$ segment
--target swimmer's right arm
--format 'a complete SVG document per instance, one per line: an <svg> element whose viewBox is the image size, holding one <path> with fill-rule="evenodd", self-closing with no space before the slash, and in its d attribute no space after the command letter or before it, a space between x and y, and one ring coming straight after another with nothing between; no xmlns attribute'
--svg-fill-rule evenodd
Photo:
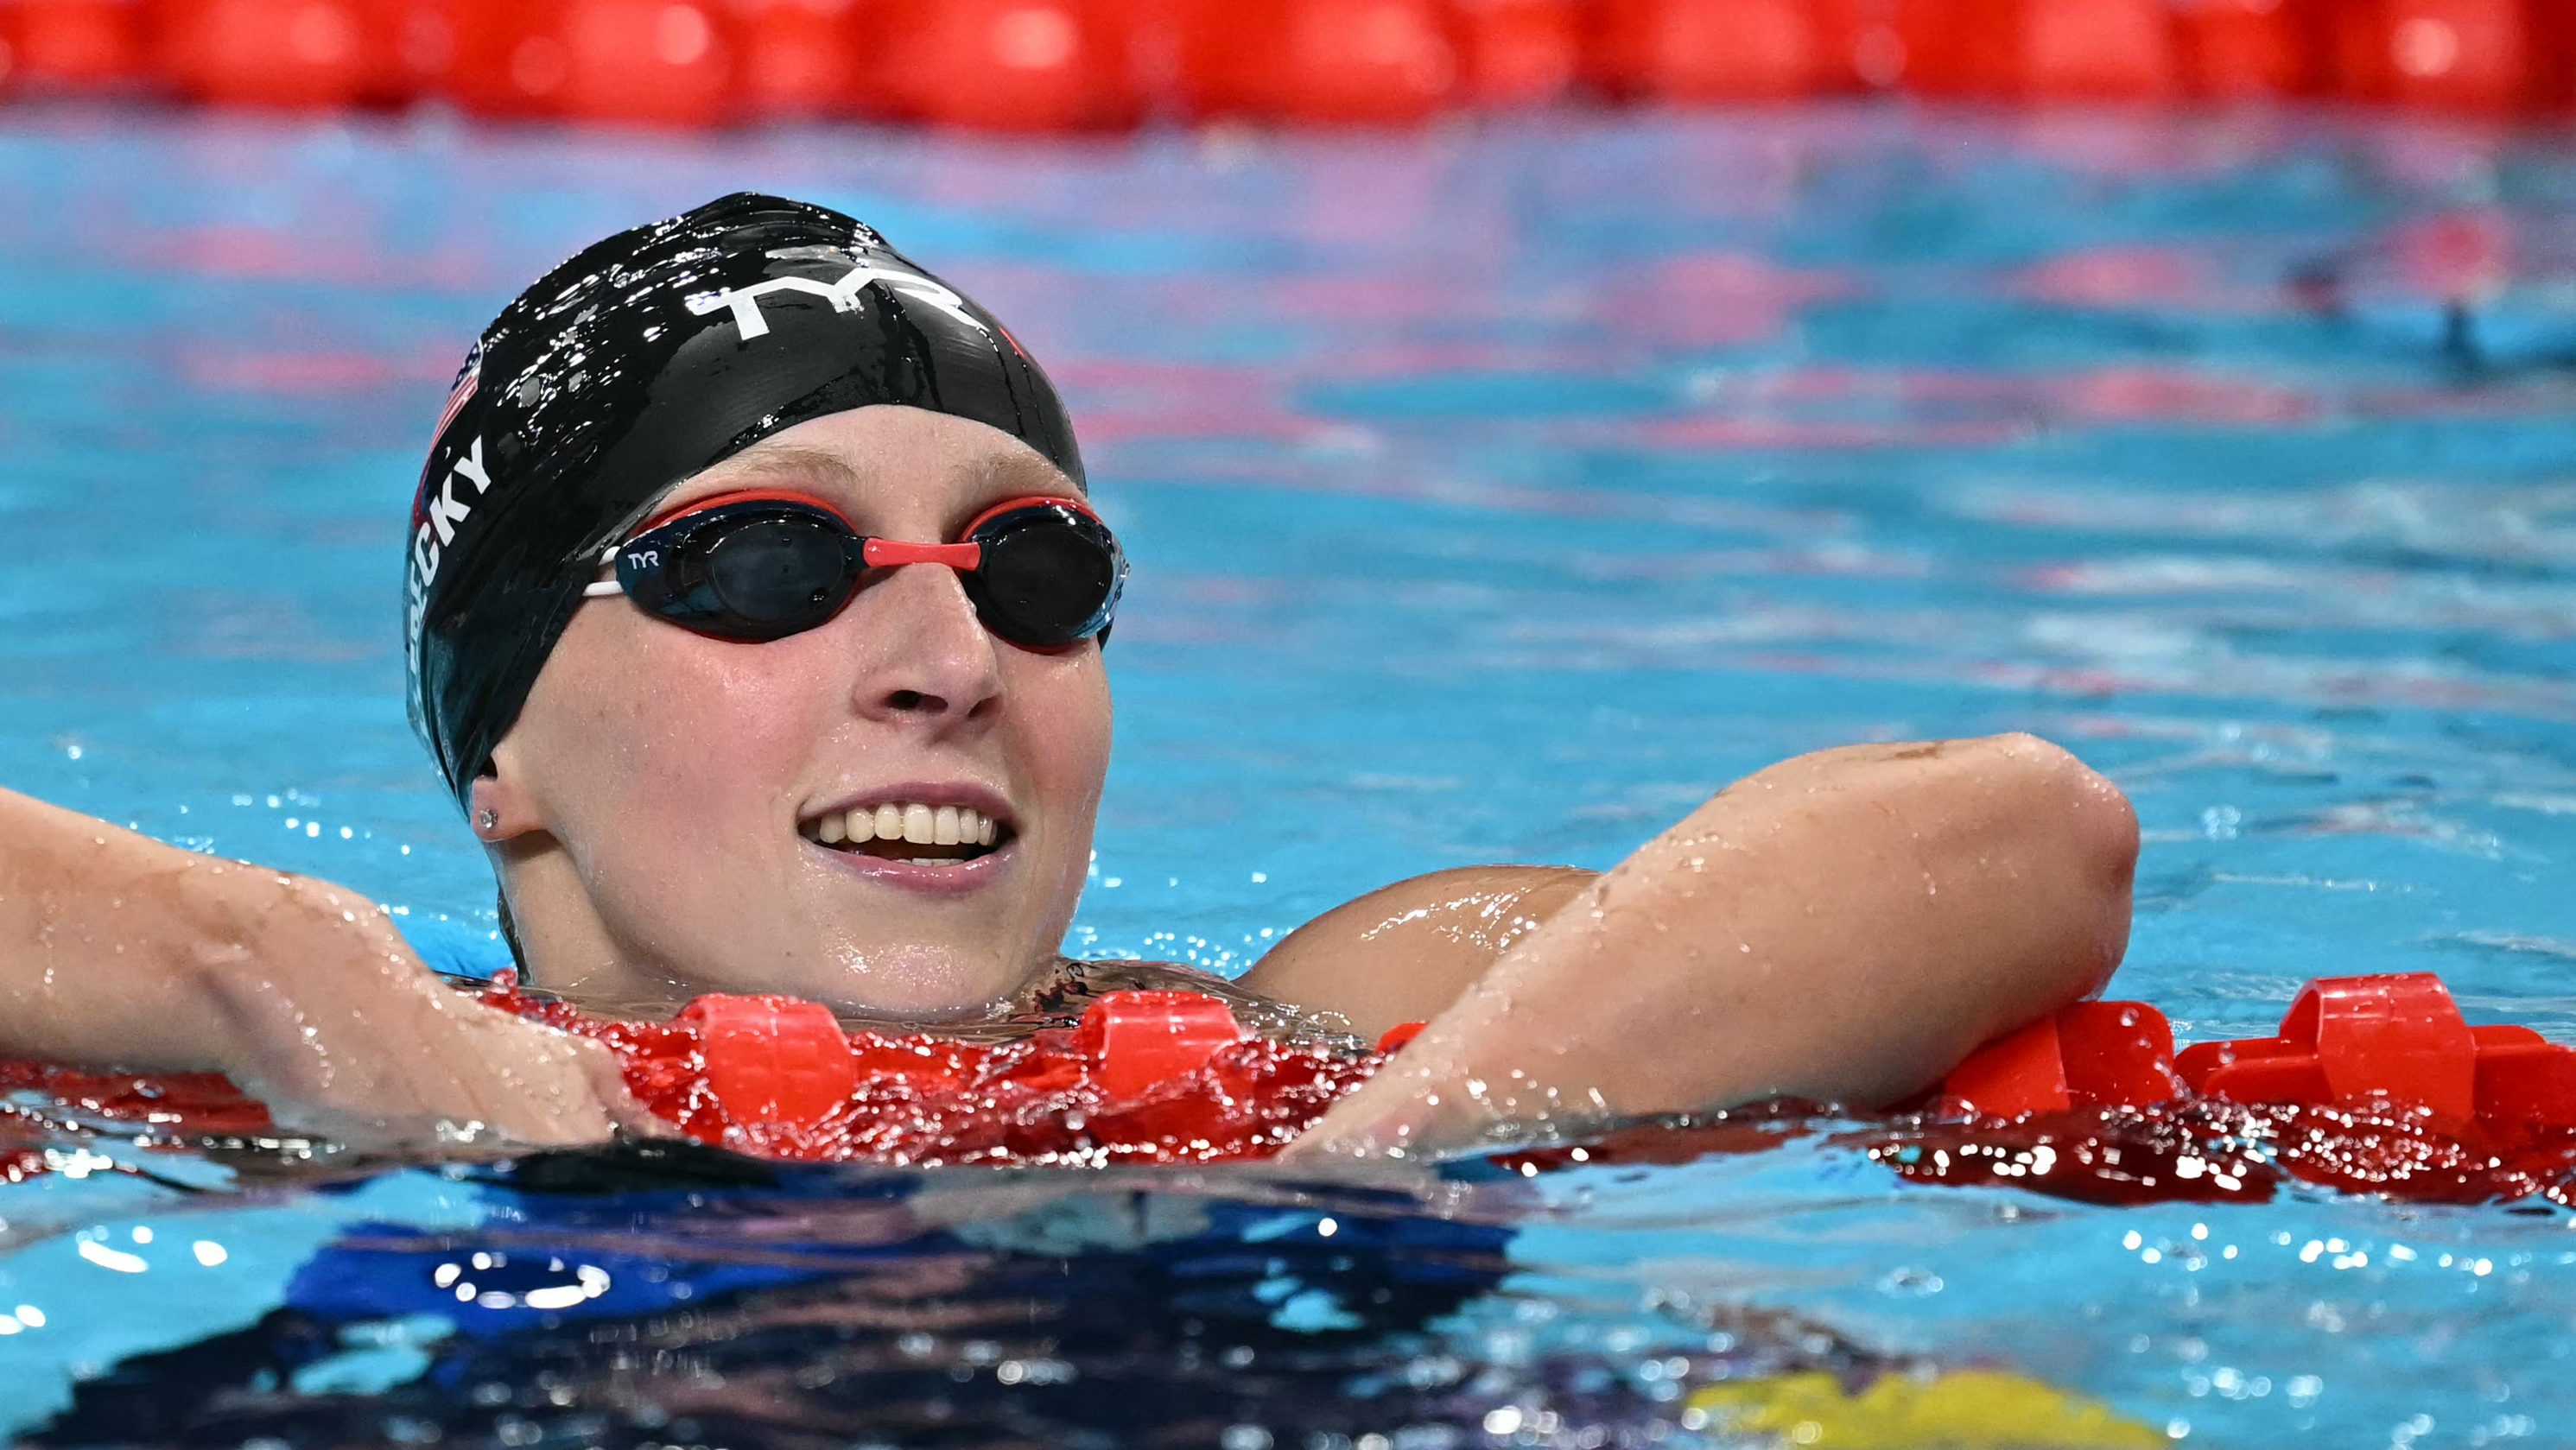
<svg viewBox="0 0 2576 1450"><path fill-rule="evenodd" d="M150 1071L218 1070L269 1105L283 1123L335 1131L438 1120L483 1122L513 1141L538 1145L597 1141L618 1125L648 1127L604 1048L484 1006L445 986L424 968L378 905L319 880L193 853L0 789L0 1055Z"/></svg>

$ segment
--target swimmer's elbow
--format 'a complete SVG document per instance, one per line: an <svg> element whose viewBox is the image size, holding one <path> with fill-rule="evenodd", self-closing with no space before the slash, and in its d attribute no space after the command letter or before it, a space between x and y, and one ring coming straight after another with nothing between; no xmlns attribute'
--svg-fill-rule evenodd
<svg viewBox="0 0 2576 1450"><path fill-rule="evenodd" d="M2013 781L2008 829L2023 838L2021 855L2055 877L2060 920L2067 933L2062 966L2070 981L2060 984L2070 997L2100 991L2124 954L2130 928L2134 872L2141 843L2135 807L2117 786L2060 746L2028 734L2010 734L1976 742Z"/></svg>
<svg viewBox="0 0 2576 1450"><path fill-rule="evenodd" d="M2032 796L2025 819L2063 845L2078 868L2103 881L2116 883L2124 894L2138 857L2140 838L2136 810L2121 789L2061 746L2034 735L2016 732L1980 742L2010 764Z"/></svg>

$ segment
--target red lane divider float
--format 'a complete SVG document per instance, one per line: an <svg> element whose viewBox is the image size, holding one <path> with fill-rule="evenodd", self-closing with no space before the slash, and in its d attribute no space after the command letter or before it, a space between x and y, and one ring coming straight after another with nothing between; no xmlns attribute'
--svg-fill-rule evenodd
<svg viewBox="0 0 2576 1450"><path fill-rule="evenodd" d="M754 117L783 116L833 117L861 114L868 63L866 49L878 44L849 22L852 0L742 0L731 9L735 88L744 109Z"/></svg>
<svg viewBox="0 0 2576 1450"><path fill-rule="evenodd" d="M2551 1044L2525 1026L2468 1026L2443 983L2432 973L2313 980L2296 998L2274 1037L2201 1043L2176 1052L2167 1020L2154 1007L2132 1002L2085 1002L1990 1044L1952 1070L1941 1091L1942 1110L1953 1115L2010 1116L2080 1107L2149 1107L2189 1094L2245 1104L2348 1108L2382 1102L2413 1106L2451 1126L2576 1128L2576 1048Z"/></svg>
<svg viewBox="0 0 2576 1450"><path fill-rule="evenodd" d="M2175 42L2185 70L2199 94L2219 99L2312 95L2331 89L2336 69L2324 30L2299 8L2277 0L2207 0L2177 16Z"/></svg>
<svg viewBox="0 0 2576 1450"><path fill-rule="evenodd" d="M942 0L935 4L901 6L885 12L870 51L874 64L842 109L851 114L952 128L1010 132L1064 133L1126 130L1143 122L1150 109L1140 0Z"/></svg>
<svg viewBox="0 0 2576 1450"><path fill-rule="evenodd" d="M22 6L0 23L0 36L12 49L14 77L21 82L67 91L115 90L134 85L144 71L143 43L132 0L55 0L51 3Z"/></svg>
<svg viewBox="0 0 2576 1450"><path fill-rule="evenodd" d="M1573 92L1584 70L1587 12L1578 0L1453 0L1448 9L1458 68L1458 102L1471 108L1500 109L1540 106L1562 101Z"/></svg>
<svg viewBox="0 0 2576 1450"><path fill-rule="evenodd" d="M153 93L210 104L312 110L443 101L487 117L698 127L785 117L841 116L1026 132L1101 131L1162 119L1401 125L1460 109L1545 105L1574 96L1647 103L1736 104L1877 91L2006 103L2155 103L2295 95L2503 116L2576 106L2576 7L2565 0L0 0L0 90Z"/></svg>
<svg viewBox="0 0 2576 1450"><path fill-rule="evenodd" d="M1379 1067L1383 1053L1278 1043L1244 1033L1222 1000L1194 992L1133 991L1104 994L1074 1025L989 1043L925 1034L845 1033L826 1007L786 996L701 996L668 1023L610 1022L520 992L506 980L483 994L487 1003L603 1043L618 1055L626 1085L645 1107L693 1138L759 1156L793 1160L907 1163L1200 1162L1269 1156ZM216 1074L99 1074L40 1064L0 1062L0 1095L24 1090L105 1120L152 1125L168 1139L256 1135L274 1128L265 1110ZM0 1178L42 1171L41 1125L0 1103ZM31 1130L10 1142L13 1114Z"/></svg>
<svg viewBox="0 0 2576 1450"><path fill-rule="evenodd" d="M844 1033L826 1008L787 997L701 997L669 1024L603 1023L555 1003L534 1001L505 984L486 997L496 1005L603 1042L619 1053L628 1087L647 1108L699 1140L762 1156L809 1161L867 1160L896 1163L1203 1162L1270 1155L1376 1070L1383 1056L1280 1043L1242 1033L1223 1001L1193 992L1106 993L1075 1024L994 1043L925 1034Z"/></svg>
<svg viewBox="0 0 2576 1450"><path fill-rule="evenodd" d="M2166 1019L2145 1003L2086 1003L1992 1043L1952 1071L1939 1095L1942 1113L1974 1124L1938 1123L1871 1146L1871 1152L1916 1181L2012 1183L2100 1202L2266 1197L2287 1179L2427 1201L2474 1202L2540 1196L2576 1208L2576 1049L2550 1043L2524 1026L2469 1026L2438 976L2420 973L2314 980L2300 993L2272 1037L2201 1043L2175 1052Z"/></svg>
<svg viewBox="0 0 2576 1450"><path fill-rule="evenodd" d="M2276 1036L2175 1048L2166 1018L2142 1002L2084 1002L1997 1040L1958 1065L1923 1112L1845 1138L1916 1182L2008 1185L2099 1202L2263 1197L2293 1178L2346 1190L2461 1203L2541 1195L2576 1208L2576 1052L2518 1026L2468 1026L2437 977L2409 974L2313 981L2295 1000ZM1392 1029L1372 1052L1285 1045L1245 1034L1221 999L1190 992L1116 992L1098 999L1076 1024L997 1042L843 1030L825 1007L784 996L703 996L666 1024L595 1020L501 982L485 1001L609 1045L640 1102L692 1138L756 1155L792 1160L915 1163L1204 1162L1269 1156L1409 1041L1420 1024ZM167 1142L267 1132L267 1113L212 1074L141 1077L0 1062L0 1092L31 1092L99 1119L154 1125ZM1681 1162L1712 1152L1752 1151L1813 1130L1813 1117L1788 1104L1692 1124L1625 1129L1576 1147L1507 1155L1501 1162L1527 1170L1603 1161ZM0 1105L0 1177L24 1177L49 1167L44 1113Z"/></svg>
<svg viewBox="0 0 2576 1450"><path fill-rule="evenodd" d="M2576 1051L2519 1026L2468 1026L2437 976L2398 974L2312 981L2295 1001L2275 1037L2201 1043L2177 1052L2166 1017L2143 1002L2084 1002L1991 1042L1954 1068L1918 1118L1841 1137L1913 1182L2013 1187L2098 1203L2266 1199L2290 1180L2414 1200L2469 1203L2539 1197L2576 1209ZM1506 1163L1541 1170L1575 1162L1680 1163L1713 1152L1757 1151L1815 1130L1805 1104L1781 1104L1679 1129L1625 1129L1582 1147L1510 1155Z"/></svg>

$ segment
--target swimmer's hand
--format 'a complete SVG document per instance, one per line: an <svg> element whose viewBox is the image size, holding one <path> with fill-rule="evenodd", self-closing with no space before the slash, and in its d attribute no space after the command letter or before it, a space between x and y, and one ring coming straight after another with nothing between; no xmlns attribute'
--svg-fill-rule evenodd
<svg viewBox="0 0 2576 1450"><path fill-rule="evenodd" d="M266 1104L281 1125L351 1139L428 1141L477 1123L491 1139L532 1147L601 1142L615 1130L662 1131L627 1091L607 1049L485 1006L446 986L422 965L379 906L325 882L192 853L8 792L0 792L0 1055L153 1071L219 1070Z"/></svg>
<svg viewBox="0 0 2576 1450"><path fill-rule="evenodd" d="M248 893L209 892L195 957L212 1006L222 1072L268 1106L279 1123L346 1139L354 1133L414 1140L434 1126L480 1128L495 1139L533 1147L603 1142L619 1127L644 1134L668 1130L631 1098L608 1048L481 1004L431 975L377 905L321 881L242 869L261 879Z"/></svg>

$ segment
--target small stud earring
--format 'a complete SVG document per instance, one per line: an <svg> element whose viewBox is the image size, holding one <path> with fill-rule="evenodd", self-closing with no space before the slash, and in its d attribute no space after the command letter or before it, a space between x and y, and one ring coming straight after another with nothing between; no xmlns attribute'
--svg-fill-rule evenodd
<svg viewBox="0 0 2576 1450"><path fill-rule="evenodd" d="M484 831L488 832L498 828L498 812L492 809L486 808L477 812L476 822L479 828Z"/></svg>

